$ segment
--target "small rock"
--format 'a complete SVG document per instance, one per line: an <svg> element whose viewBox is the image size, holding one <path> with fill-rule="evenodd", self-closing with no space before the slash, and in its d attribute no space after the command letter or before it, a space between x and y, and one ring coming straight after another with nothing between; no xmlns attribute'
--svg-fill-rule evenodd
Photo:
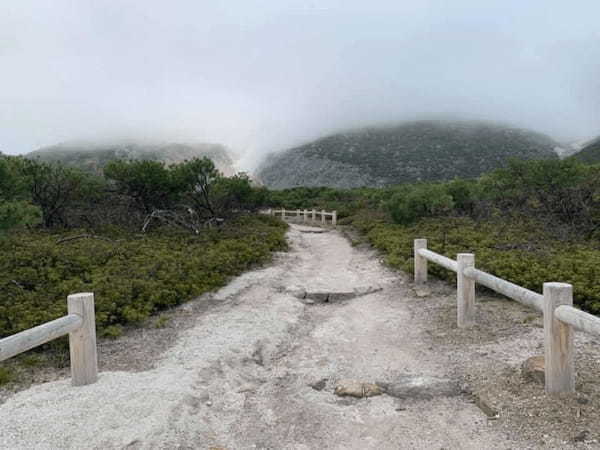
<svg viewBox="0 0 600 450"><path fill-rule="evenodd" d="M376 384L347 379L338 381L337 385L334 392L336 396L349 396L357 398L370 397L380 395L384 392L381 387Z"/></svg>
<svg viewBox="0 0 600 450"><path fill-rule="evenodd" d="M399 412L404 411L408 410L407 409L406 407L399 407L395 408L395 411Z"/></svg>
<svg viewBox="0 0 600 450"><path fill-rule="evenodd" d="M489 419L496 419L499 417L499 413L491 404L491 403L485 394L480 393L476 396L475 400L475 404L480 408Z"/></svg>
<svg viewBox="0 0 600 450"><path fill-rule="evenodd" d="M415 288L414 291L416 296L422 298L431 295L431 290L427 288Z"/></svg>
<svg viewBox="0 0 600 450"><path fill-rule="evenodd" d="M391 382L378 381L377 385L389 396L401 399L430 399L436 397L451 397L460 395L460 389L459 384L449 379L418 375L406 375L398 377Z"/></svg>
<svg viewBox="0 0 600 450"><path fill-rule="evenodd" d="M541 384L545 384L545 367L544 356L533 356L524 361L521 368L521 373L524 378Z"/></svg>
<svg viewBox="0 0 600 450"><path fill-rule="evenodd" d="M573 440L576 442L584 442L589 434L589 431L587 430L583 430L575 436Z"/></svg>
<svg viewBox="0 0 600 450"><path fill-rule="evenodd" d="M578 397L576 401L580 404L585 404L589 403L589 400L587 398L583 397Z"/></svg>
<svg viewBox="0 0 600 450"><path fill-rule="evenodd" d="M310 387L318 391L321 391L326 387L327 379L322 379L309 385Z"/></svg>
<svg viewBox="0 0 600 450"><path fill-rule="evenodd" d="M363 383L363 396L366 397L371 397L381 395L383 392L381 388L381 387L376 384L372 383Z"/></svg>
<svg viewBox="0 0 600 450"><path fill-rule="evenodd" d="M363 389L361 381L351 380L340 380L337 384L334 391L335 395L340 396L350 396L358 398L363 398Z"/></svg>
<svg viewBox="0 0 600 450"><path fill-rule="evenodd" d="M212 404L212 401L207 401L206 404L206 406L210 406L208 407L212 406L213 402Z"/></svg>

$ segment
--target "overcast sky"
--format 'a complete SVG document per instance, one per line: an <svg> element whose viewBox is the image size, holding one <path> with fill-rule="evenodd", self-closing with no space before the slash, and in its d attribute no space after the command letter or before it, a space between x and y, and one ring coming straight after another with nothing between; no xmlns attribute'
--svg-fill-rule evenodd
<svg viewBox="0 0 600 450"><path fill-rule="evenodd" d="M176 141L192 140L224 143L245 156L244 163L249 168L263 153L286 147L342 128L421 117L447 115L498 120L544 132L558 139L575 140L600 134L600 1L594 0L267 0L158 1L150 0L7 0L0 3L0 151L13 154L72 139L107 139L127 137Z"/></svg>

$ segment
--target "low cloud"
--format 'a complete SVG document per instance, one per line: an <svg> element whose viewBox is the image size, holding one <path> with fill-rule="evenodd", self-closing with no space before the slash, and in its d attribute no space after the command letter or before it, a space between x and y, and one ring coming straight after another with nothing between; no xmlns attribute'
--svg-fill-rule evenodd
<svg viewBox="0 0 600 450"><path fill-rule="evenodd" d="M535 129L563 141L578 140L600 134L600 32L597 25L600 9L598 1L567 2L550 0L480 2L472 0L442 1L262 0L220 2L184 1L172 3L136 0L80 2L23 0L0 6L0 152L20 153L65 140L131 138L177 141L191 140L223 143L242 155L243 168L252 169L265 153L285 148L339 129L436 115L495 120Z"/></svg>

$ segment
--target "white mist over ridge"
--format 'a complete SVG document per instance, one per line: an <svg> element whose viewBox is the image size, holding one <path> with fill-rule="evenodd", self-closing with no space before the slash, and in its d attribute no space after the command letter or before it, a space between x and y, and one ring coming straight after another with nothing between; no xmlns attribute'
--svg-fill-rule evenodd
<svg viewBox="0 0 600 450"><path fill-rule="evenodd" d="M280 0L216 2L179 1L176 5L145 0L81 2L25 0L4 4L0 17L0 151L14 155L72 139L96 140L128 137L175 142L199 141L220 143L240 154L240 169L253 170L265 154L297 145L344 129L443 115L505 122L550 135L559 142L572 142L600 134L600 32L597 26L600 3L590 0L577 1L577 7L558 0L503 0L409 1L383 0L367 3L356 0Z"/></svg>

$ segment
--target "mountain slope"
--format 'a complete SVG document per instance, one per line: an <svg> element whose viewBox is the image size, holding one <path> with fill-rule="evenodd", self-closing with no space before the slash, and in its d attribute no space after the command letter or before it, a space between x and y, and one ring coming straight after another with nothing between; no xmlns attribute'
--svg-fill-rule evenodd
<svg viewBox="0 0 600 450"><path fill-rule="evenodd" d="M590 142L585 146L577 153L572 157L579 160L582 162L590 164L595 164L600 163L600 136Z"/></svg>
<svg viewBox="0 0 600 450"><path fill-rule="evenodd" d="M451 179L455 177L474 177L502 166L512 157L526 159L555 159L559 157L553 150L558 144L547 136L531 131L482 122L424 120L404 123L393 127L370 128L332 135L269 157L259 170L258 176L263 183L272 188L285 188L299 186L327 186L345 188L365 186L380 186L405 182Z"/></svg>
<svg viewBox="0 0 600 450"><path fill-rule="evenodd" d="M59 162L68 166L78 168L93 173L101 173L105 165L109 162L116 159L131 159L138 160L143 159L163 161L168 164L180 162L187 159L206 156L210 158L218 169L226 175L232 175L236 172L233 160L224 146L217 144L196 143L192 144L180 143L169 143L165 144L130 142L121 142L105 144L82 142L69 142L43 148L25 155L28 158L34 158L49 162Z"/></svg>

